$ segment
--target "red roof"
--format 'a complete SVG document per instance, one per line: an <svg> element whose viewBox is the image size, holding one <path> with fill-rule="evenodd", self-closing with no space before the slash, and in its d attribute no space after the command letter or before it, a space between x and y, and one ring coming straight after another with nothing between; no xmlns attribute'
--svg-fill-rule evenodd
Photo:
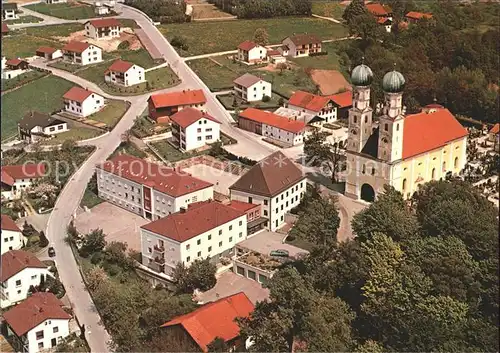
<svg viewBox="0 0 500 353"><path fill-rule="evenodd" d="M26 61L18 58L14 58L16 59L11 59L7 60L5 64L11 66L17 66L23 62L27 63Z"/></svg>
<svg viewBox="0 0 500 353"><path fill-rule="evenodd" d="M385 17L381 17L377 19L377 23L380 24L384 24L388 22L393 22L388 19L390 18Z"/></svg>
<svg viewBox="0 0 500 353"><path fill-rule="evenodd" d="M411 11L406 14L405 17L408 18L416 20L419 20L423 18L430 19L433 17L432 14L428 13L424 13Z"/></svg>
<svg viewBox="0 0 500 353"><path fill-rule="evenodd" d="M248 51L258 46L258 44L252 41L248 40L247 40L243 42L238 46L238 49L245 50L243 51Z"/></svg>
<svg viewBox="0 0 500 353"><path fill-rule="evenodd" d="M67 51L81 53L91 46L93 44L83 42L75 41L69 41L62 49L62 50Z"/></svg>
<svg viewBox="0 0 500 353"><path fill-rule="evenodd" d="M89 23L96 28L112 27L116 27L116 26L120 27L121 25L120 21L114 18L106 18L104 19L99 19L87 21L85 24Z"/></svg>
<svg viewBox="0 0 500 353"><path fill-rule="evenodd" d="M41 163L36 164L32 163L27 163L20 165L10 165L1 167L1 181L6 184L12 186L16 180L23 179L42 178L41 177L45 176L45 164Z"/></svg>
<svg viewBox="0 0 500 353"><path fill-rule="evenodd" d="M164 193L173 197L177 197L210 187L212 184L196 178L186 173L182 172L153 163L150 163L142 159L128 155L124 154L115 157L96 167L113 174L142 185L146 185L160 192Z"/></svg>
<svg viewBox="0 0 500 353"><path fill-rule="evenodd" d="M11 250L1 255L1 267L0 282L4 282L16 274L20 272L26 268L47 268L33 253L25 251L19 250ZM2 221L3 223L3 216Z"/></svg>
<svg viewBox="0 0 500 353"><path fill-rule="evenodd" d="M308 92L301 91L297 91L289 98L289 104L303 108L313 111L318 112L326 106L331 99L328 97L319 96L312 94Z"/></svg>
<svg viewBox="0 0 500 353"><path fill-rule="evenodd" d="M3 214L1 214L1 229L4 230L19 232L21 232L21 231L14 221L13 222L12 218L7 215Z"/></svg>
<svg viewBox="0 0 500 353"><path fill-rule="evenodd" d="M280 51L275 49L270 49L272 50L268 50L267 53L268 56L277 56L277 55L281 56L281 55Z"/></svg>
<svg viewBox="0 0 500 353"><path fill-rule="evenodd" d="M269 112L261 110L254 108L247 108L245 111L241 112L239 116L247 119L262 123L290 132L294 133L298 133L302 131L305 127L305 123L302 121L291 120L291 119Z"/></svg>
<svg viewBox="0 0 500 353"><path fill-rule="evenodd" d="M331 95L329 97L335 104L341 108L349 107L352 106L352 91L348 90L344 92Z"/></svg>
<svg viewBox="0 0 500 353"><path fill-rule="evenodd" d="M468 136L467 131L455 118L448 109L439 109L432 113L428 113L424 112L406 116L404 120L403 143L403 160L441 147L450 142Z"/></svg>
<svg viewBox="0 0 500 353"><path fill-rule="evenodd" d="M155 108L159 108L179 106L189 105L196 104L206 104L206 99L204 95L203 90L184 90L181 92L166 93L153 95L150 98Z"/></svg>
<svg viewBox="0 0 500 353"><path fill-rule="evenodd" d="M3 314L4 319L16 334L18 336L23 336L28 332L47 320L60 319L71 320L71 316L61 308L65 305L52 293L38 292L32 295L22 302Z"/></svg>
<svg viewBox="0 0 500 353"><path fill-rule="evenodd" d="M368 11L372 14L376 16L385 16L389 15L389 13L385 7L381 4L377 3L371 3L365 5Z"/></svg>
<svg viewBox="0 0 500 353"><path fill-rule="evenodd" d="M115 60L113 63L108 69L108 71L120 72L123 73L127 72L130 68L134 66L135 65L131 62L124 61L120 59Z"/></svg>
<svg viewBox="0 0 500 353"><path fill-rule="evenodd" d="M48 54L52 54L58 50L55 48L44 46L41 47L40 47L36 50L37 54L39 52Z"/></svg>
<svg viewBox="0 0 500 353"><path fill-rule="evenodd" d="M2 34L7 33L9 32L9 28L8 28L7 24L2 22L2 26L1 31Z"/></svg>
<svg viewBox="0 0 500 353"><path fill-rule="evenodd" d="M204 352L207 352L207 345L211 343L217 336L227 342L239 336L239 326L234 320L239 317L248 317L254 309L254 306L244 293L241 292L204 305L192 312L178 317L161 326L166 327L177 325L181 325Z"/></svg>
<svg viewBox="0 0 500 353"><path fill-rule="evenodd" d="M81 103L83 103L87 98L93 94L95 93L91 91L80 87L74 86L68 91L64 94L63 98L68 100L75 101Z"/></svg>
<svg viewBox="0 0 500 353"><path fill-rule="evenodd" d="M249 203L236 200L232 200L226 205L237 210L244 212L246 212L252 209L260 207L260 205L258 204Z"/></svg>
<svg viewBox="0 0 500 353"><path fill-rule="evenodd" d="M207 113L201 111L197 109L189 107L186 107L176 113L170 117L171 121L172 121L181 127L185 128L191 125L201 119L205 119L210 120L216 123L220 124L220 122Z"/></svg>
<svg viewBox="0 0 500 353"><path fill-rule="evenodd" d="M493 127L489 132L489 133L494 134L498 134L500 131L500 124L498 123L496 123Z"/></svg>
<svg viewBox="0 0 500 353"><path fill-rule="evenodd" d="M141 227L141 228L181 243L245 215L243 212L239 211L215 201L209 202L201 202L194 206L189 208L185 211L178 212L152 222Z"/></svg>

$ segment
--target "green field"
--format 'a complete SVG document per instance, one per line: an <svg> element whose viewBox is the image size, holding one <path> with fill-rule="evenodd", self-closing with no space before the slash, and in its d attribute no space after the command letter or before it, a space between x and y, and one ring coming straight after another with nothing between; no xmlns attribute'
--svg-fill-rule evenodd
<svg viewBox="0 0 500 353"><path fill-rule="evenodd" d="M344 12L345 8L338 3L330 1L312 1L312 13L316 15L334 18L338 20L342 20L342 16Z"/></svg>
<svg viewBox="0 0 500 353"><path fill-rule="evenodd" d="M48 46L60 48L62 44L51 40L40 38L35 37L28 35L21 34L19 35L7 36L2 38L2 55L8 58L12 58L21 57L21 58L33 56L35 55L35 51L41 46Z"/></svg>
<svg viewBox="0 0 500 353"><path fill-rule="evenodd" d="M97 17L93 6L88 5L78 2L70 2L72 3L52 4L47 4L39 3L25 6L29 9L46 15L47 15L64 19L73 20L92 18Z"/></svg>
<svg viewBox="0 0 500 353"><path fill-rule="evenodd" d="M339 42L322 43L322 51L328 53L328 55L302 57L300 58L290 58L290 60L305 69L309 68L313 69L334 70L342 70L341 66L339 62L339 56L342 51L344 41Z"/></svg>
<svg viewBox="0 0 500 353"><path fill-rule="evenodd" d="M90 119L105 123L109 127L113 128L127 111L128 107L127 103L125 101L113 100L108 100L105 107L100 111L88 117Z"/></svg>
<svg viewBox="0 0 500 353"><path fill-rule="evenodd" d="M25 114L31 110L36 110L45 113L51 113L63 107L63 101L62 96L75 84L55 76L50 75L34 81L14 91L7 93L2 96L1 116L1 138L3 139L17 133L17 123L22 119Z"/></svg>
<svg viewBox="0 0 500 353"><path fill-rule="evenodd" d="M269 35L269 42L272 44L280 43L284 38L295 33L306 33L315 34L324 39L338 38L347 36L347 31L344 26L320 19L304 17L288 17L286 18L281 18L204 22L194 22L179 24L171 24L158 26L161 32L169 40L176 36L184 37L188 46L188 51L180 51L181 55L188 56L218 52L222 51L235 50L242 41L252 39L257 28L262 28L266 29Z"/></svg>
<svg viewBox="0 0 500 353"><path fill-rule="evenodd" d="M184 153L178 150L171 145L167 141L163 140L158 142L153 142L151 143L158 151L161 156L170 162L175 162L200 155L206 154L210 151L208 150L197 152L191 152L193 153L188 152Z"/></svg>
<svg viewBox="0 0 500 353"><path fill-rule="evenodd" d="M38 23L42 21L42 19L41 18L29 15L25 16L21 16L17 19L4 21L7 25L26 23Z"/></svg>
<svg viewBox="0 0 500 353"><path fill-rule="evenodd" d="M1 83L1 89L2 91L6 91L11 89L22 85L27 83L41 78L47 75L47 74L48 73L35 70L32 70L27 72L12 79L6 80L2 80Z"/></svg>
<svg viewBox="0 0 500 353"><path fill-rule="evenodd" d="M62 61L56 61L58 62L51 63L47 65L47 66L66 71L73 73L78 70L82 69L82 66L80 65Z"/></svg>
<svg viewBox="0 0 500 353"><path fill-rule="evenodd" d="M72 126L69 126L70 131L63 132L54 136L54 138L42 142L42 144L49 145L57 145L62 143L67 140L72 140L77 141L84 140L99 136L104 132L101 130L94 129L80 126L76 127Z"/></svg>
<svg viewBox="0 0 500 353"><path fill-rule="evenodd" d="M69 24L62 24L45 26L37 27L29 27L25 29L26 34L34 36L46 38L51 39L54 37L66 37L75 32L80 31L84 29L84 25L79 23L71 23Z"/></svg>

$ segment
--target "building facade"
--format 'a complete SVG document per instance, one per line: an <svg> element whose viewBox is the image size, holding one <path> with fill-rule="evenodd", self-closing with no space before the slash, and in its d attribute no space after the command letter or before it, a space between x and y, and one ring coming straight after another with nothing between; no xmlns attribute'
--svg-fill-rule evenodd
<svg viewBox="0 0 500 353"><path fill-rule="evenodd" d="M3 2L1 8L2 6L2 20L13 20L18 18L18 7L17 3L7 3Z"/></svg>
<svg viewBox="0 0 500 353"><path fill-rule="evenodd" d="M250 65L257 64L263 62L267 60L267 49L264 47L252 41L247 40L241 43L238 47L237 59L238 61L246 63Z"/></svg>
<svg viewBox="0 0 500 353"><path fill-rule="evenodd" d="M256 76L246 73L233 81L233 93L238 97L247 102L262 101L265 96L270 98L272 94L272 88L271 83L267 82Z"/></svg>
<svg viewBox="0 0 500 353"><path fill-rule="evenodd" d="M36 55L43 58L47 60L52 60L63 57L62 50L50 47L44 46L41 47L39 47L36 51Z"/></svg>
<svg viewBox="0 0 500 353"><path fill-rule="evenodd" d="M333 100L329 97L315 95L304 91L296 91L290 98L287 105L287 108L304 113L308 116L315 117L323 123L331 123L337 120L337 106ZM304 122L309 123L309 120Z"/></svg>
<svg viewBox="0 0 500 353"><path fill-rule="evenodd" d="M85 26L86 36L96 40L101 39L108 39L120 37L121 29L121 23L117 19L111 18L107 18L103 19L98 19L87 21L84 26Z"/></svg>
<svg viewBox="0 0 500 353"><path fill-rule="evenodd" d="M35 180L45 177L45 164L41 163L37 164L31 163L27 163L22 165L10 165L1 167L1 189L2 187L1 195L2 199L9 200L20 199L23 193L32 185Z"/></svg>
<svg viewBox="0 0 500 353"><path fill-rule="evenodd" d="M98 63L102 61L102 49L99 47L93 44L75 41L69 41L62 49L63 56L62 54L63 61L74 64L81 65L85 65Z"/></svg>
<svg viewBox="0 0 500 353"><path fill-rule="evenodd" d="M283 56L299 57L308 56L311 54L319 53L322 49L322 44L320 39L316 35L306 34L300 34L288 37L283 40L281 49Z"/></svg>
<svg viewBox="0 0 500 353"><path fill-rule="evenodd" d="M25 240L22 232L12 219L7 215L1 214L1 229L0 250L2 255L7 252L13 250L19 250L24 246Z"/></svg>
<svg viewBox="0 0 500 353"><path fill-rule="evenodd" d="M29 143L34 143L43 139L63 132L68 131L68 127L67 122L53 118L49 115L34 111L31 111L25 115L18 124L18 133L19 139Z"/></svg>
<svg viewBox="0 0 500 353"><path fill-rule="evenodd" d="M157 122L168 121L170 116L185 108L189 107L204 111L205 109L206 99L202 89L198 90L184 90L180 92L167 93L151 95L148 101L149 116Z"/></svg>
<svg viewBox="0 0 500 353"><path fill-rule="evenodd" d="M74 86L67 92L63 95L64 101L64 108L66 112L82 117L86 117L95 113L99 111L104 107L105 103L104 97L101 96L89 90L80 87Z"/></svg>
<svg viewBox="0 0 500 353"><path fill-rule="evenodd" d="M118 59L105 71L105 77L104 75L105 82L107 82L126 87L136 85L142 83L146 81L144 68L129 62Z"/></svg>
<svg viewBox="0 0 500 353"><path fill-rule="evenodd" d="M171 116L173 141L181 151L189 151L204 147L207 144L214 143L220 139L220 122L208 114L194 108L187 107Z"/></svg>

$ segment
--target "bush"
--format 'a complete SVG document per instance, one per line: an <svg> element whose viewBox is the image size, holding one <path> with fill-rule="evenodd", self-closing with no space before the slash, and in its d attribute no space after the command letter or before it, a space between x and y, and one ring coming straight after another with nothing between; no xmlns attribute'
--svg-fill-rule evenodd
<svg viewBox="0 0 500 353"><path fill-rule="evenodd" d="M102 252L95 252L91 257L91 263L95 265L100 263L103 259L103 257L104 257Z"/></svg>
<svg viewBox="0 0 500 353"><path fill-rule="evenodd" d="M118 45L118 49L121 50L125 50L129 48L130 44L128 41L123 41Z"/></svg>
<svg viewBox="0 0 500 353"><path fill-rule="evenodd" d="M271 99L271 97L266 95L265 94L262 98L262 102L269 102Z"/></svg>
<svg viewBox="0 0 500 353"><path fill-rule="evenodd" d="M47 247L49 245L49 241L45 235L43 231L42 230L39 234L39 240L40 238L39 245L42 247Z"/></svg>
<svg viewBox="0 0 500 353"><path fill-rule="evenodd" d="M187 43L187 39L185 37L179 36L174 36L170 42L171 45L179 49L181 49L186 51L190 48L189 47Z"/></svg>
<svg viewBox="0 0 500 353"><path fill-rule="evenodd" d="M322 51L320 52L311 53L308 55L312 57L316 56L319 56L328 55L328 52L326 51Z"/></svg>

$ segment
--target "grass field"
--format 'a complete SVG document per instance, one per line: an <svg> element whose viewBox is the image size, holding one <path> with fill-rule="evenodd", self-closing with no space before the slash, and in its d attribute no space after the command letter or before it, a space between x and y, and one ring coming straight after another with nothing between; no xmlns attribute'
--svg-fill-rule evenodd
<svg viewBox="0 0 500 353"><path fill-rule="evenodd" d="M146 49L141 48L137 50L121 50L113 52L110 54L125 61L129 61L146 69L153 67L157 65L151 57L149 53Z"/></svg>
<svg viewBox="0 0 500 353"><path fill-rule="evenodd" d="M3 139L16 133L17 129L17 124L28 111L35 110L45 113L51 113L62 108L63 104L62 96L75 84L55 76L50 75L32 82L14 91L7 93L2 96L1 116L1 138Z"/></svg>
<svg viewBox="0 0 500 353"><path fill-rule="evenodd" d="M93 192L87 188L84 193L83 197L80 203L81 208L82 207L87 206L89 209L105 201L100 198Z"/></svg>
<svg viewBox="0 0 500 353"><path fill-rule="evenodd" d="M38 23L42 21L42 19L41 18L29 15L25 16L21 16L17 19L4 21L7 25L26 23Z"/></svg>
<svg viewBox="0 0 500 353"><path fill-rule="evenodd" d="M53 37L68 37L71 33L83 30L85 25L78 23L71 23L69 24L63 24L35 27L26 28L25 30L26 34L39 37L51 39Z"/></svg>
<svg viewBox="0 0 500 353"><path fill-rule="evenodd" d="M47 73L45 72L41 72L36 70L32 70L16 77L12 79L6 80L1 80L1 89L2 91L6 91L11 89L22 85L27 83L41 78L47 75Z"/></svg>
<svg viewBox="0 0 500 353"><path fill-rule="evenodd" d="M306 33L315 34L324 39L337 38L347 36L347 29L340 24L336 24L325 20L305 17L288 17L286 18L281 18L204 22L194 22L179 24L171 24L158 26L161 32L169 40L176 36L184 37L189 48L187 51L181 51L180 54L184 56L198 55L223 51L234 50L242 41L252 39L257 28L262 28L266 29L269 35L269 42L272 44L280 43L284 38L295 33Z"/></svg>
<svg viewBox="0 0 500 353"><path fill-rule="evenodd" d="M2 55L8 58L25 57L29 57L35 55L35 51L41 46L62 47L62 44L46 39L33 37L33 36L22 34L18 35L8 36L2 38Z"/></svg>
<svg viewBox="0 0 500 353"><path fill-rule="evenodd" d="M312 1L312 13L316 15L334 18L338 20L342 20L342 16L345 9L346 8L335 2L329 1Z"/></svg>
<svg viewBox="0 0 500 353"><path fill-rule="evenodd" d="M317 56L296 58L291 58L290 60L300 66L304 68L318 69L329 70L340 70L339 55L340 55L342 46L337 42L330 43L322 43L322 51L328 52L328 55Z"/></svg>
<svg viewBox="0 0 500 353"><path fill-rule="evenodd" d="M76 127L68 127L71 130L55 135L55 137L49 140L41 142L42 144L49 145L57 145L62 143L67 140L72 140L77 141L84 140L99 136L99 135L103 134L103 131L95 129L80 126Z"/></svg>
<svg viewBox="0 0 500 353"><path fill-rule="evenodd" d="M82 66L81 65L69 63L69 62L58 61L47 65L50 67L53 67L57 69L59 69L73 73L74 72L80 69L82 69Z"/></svg>
<svg viewBox="0 0 500 353"><path fill-rule="evenodd" d="M128 109L128 105L125 101L113 100L108 100L106 106L100 111L88 117L90 119L105 123L111 128L115 126Z"/></svg>
<svg viewBox="0 0 500 353"><path fill-rule="evenodd" d="M189 153L191 152L184 153L178 150L168 143L167 141L163 140L164 141L154 142L151 143L158 151L161 156L170 162L175 162L196 156L200 155L207 154L209 150L199 152Z"/></svg>
<svg viewBox="0 0 500 353"><path fill-rule="evenodd" d="M53 4L49 4L39 3L26 6L26 8L43 14L55 17L64 19L73 20L91 18L97 17L93 6L87 5L81 3L75 2L67 2L69 3Z"/></svg>

